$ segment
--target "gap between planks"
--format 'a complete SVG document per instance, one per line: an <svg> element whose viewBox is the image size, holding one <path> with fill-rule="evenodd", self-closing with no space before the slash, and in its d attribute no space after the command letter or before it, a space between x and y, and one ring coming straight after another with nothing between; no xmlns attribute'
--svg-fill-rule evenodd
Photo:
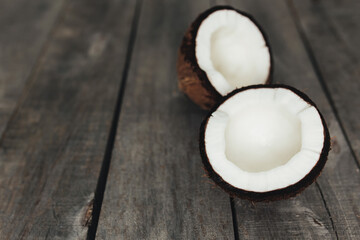
<svg viewBox="0 0 360 240"><path fill-rule="evenodd" d="M238 224L236 210L236 206L234 200L234 198L232 197L230 197L230 202L232 214L233 224L234 234L234 238L235 240L239 240L240 239L239 237Z"/></svg>
<svg viewBox="0 0 360 240"><path fill-rule="evenodd" d="M124 68L121 80L121 84L119 89L115 107L112 121L104 155L104 157L101 168L96 188L95 193L93 204L92 217L91 223L88 229L87 238L89 240L95 239L103 200L106 187L106 184L114 146L118 124L120 114L125 90L128 73L130 66L133 50L135 43L142 2L142 0L136 0L136 4L134 16L132 22L132 26L129 39L124 66Z"/></svg>
<svg viewBox="0 0 360 240"><path fill-rule="evenodd" d="M335 227L334 221L333 221L331 213L328 207L326 202L321 188L319 184L317 183L319 182L315 182L316 186L318 189L320 194L323 201L324 206L328 214L331 224L332 227L336 237L336 239L339 239L337 231Z"/></svg>
<svg viewBox="0 0 360 240"><path fill-rule="evenodd" d="M140 16L141 0L138 0L135 13L129 42L129 46L126 58L125 67L120 88L112 123L103 163L98 181L98 184L96 189L93 214L93 220L92 224L89 228L88 239L94 239L95 237L104 193L106 185L106 182L112 154L121 107L126 84L127 75L131 60L132 51L134 46L138 21ZM289 9L293 14L293 19L296 25L298 31L317 76L335 115L338 122L348 144L352 154L356 160L355 155L342 124L338 116L338 114L321 73L317 65L317 61L312 53L311 47L304 33L301 28L298 17L294 11L292 4L289 0L287 2ZM235 239L239 239L239 235L237 227L237 220L236 211L233 198L229 198L231 207L234 229L234 235ZM336 235L338 237L329 210L328 212L331 222ZM322 193L321 195L326 208L326 203ZM320 185L316 184L320 192L321 194L321 190ZM360 164L356 161L358 169ZM213 5L213 1L210 0L210 4Z"/></svg>

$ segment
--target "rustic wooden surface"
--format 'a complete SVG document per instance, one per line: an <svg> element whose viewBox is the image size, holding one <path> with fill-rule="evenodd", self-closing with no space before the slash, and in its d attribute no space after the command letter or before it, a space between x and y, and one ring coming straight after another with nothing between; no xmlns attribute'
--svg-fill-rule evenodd
<svg viewBox="0 0 360 240"><path fill-rule="evenodd" d="M360 177L355 159L345 141L344 136L334 115L333 110L328 101L316 74L316 72L304 45L296 25L297 20L293 11L291 3L279 0L269 2L265 0L261 1L242 0L230 2L235 6L252 13L267 31L273 48L275 59L274 81L291 85L305 92L315 101L327 120L333 140L333 150L324 171L315 184L306 189L302 195L294 199L276 204L257 204L257 208L252 211L247 208L241 207L237 208L238 216L242 216L243 209L248 210L243 218L239 218L239 232L244 234L246 239L246 231L251 233L249 238L255 236L260 237L267 233L272 238L278 239L284 236L292 238L298 237L307 239L312 238L330 237L344 239L358 238L360 234L360 219L359 215L360 197ZM270 231L264 228L258 229L257 224L267 226ZM279 11L267 11L271 6ZM247 216L252 216L256 219L249 220ZM273 228L273 224L277 224L278 228ZM298 226L292 225L295 220ZM242 231L242 227L247 230Z"/></svg>
<svg viewBox="0 0 360 240"><path fill-rule="evenodd" d="M198 133L199 125L205 113L189 102L177 89L177 78L174 67L176 63L178 46L184 30L192 19L209 6L208 1L144 1L141 12L133 54L119 121L119 126L104 199L97 235L99 239L115 239L120 236L126 239L230 239L234 238L229 197L213 186L202 176L204 174L198 152Z"/></svg>
<svg viewBox="0 0 360 240"><path fill-rule="evenodd" d="M301 27L304 35L304 41L320 80L331 103L334 107L334 111L342 129L344 129L346 140L351 149L352 153L357 160L360 167L360 122L359 120L360 98L356 97L360 90L360 48L358 47L360 40L360 1L353 0L341 1L320 1L313 3L307 0L300 4L296 1L293 2L293 12L297 15L298 23Z"/></svg>
<svg viewBox="0 0 360 240"><path fill-rule="evenodd" d="M359 1L293 0L208 0L194 1L160 0L48 1L0 0L0 142L0 239L256 239L360 239L360 99L359 95L360 87L360 26ZM308 94L317 104L327 120L332 138L332 148L327 165L318 180L300 195L289 200L271 203L252 203L247 201L232 199L204 177L197 144L199 125L206 112L202 111L178 91L175 67L177 50L184 32L194 18L202 11L216 4L228 4L252 14L267 32L275 59L275 81L295 86Z"/></svg>
<svg viewBox="0 0 360 240"><path fill-rule="evenodd" d="M68 1L62 6L60 18L55 24L44 52L34 67L35 71L29 79L17 104L0 140L0 239L67 239L86 238L91 215L91 205L106 147L124 64L135 4L131 1L80 1ZM30 41L27 47L31 47Z"/></svg>
<svg viewBox="0 0 360 240"><path fill-rule="evenodd" d="M56 21L62 6L62 1L57 1L35 0L31 2L26 0L14 0L12 1L0 1L0 26L1 30L0 39L0 129L0 136L1 136L13 112L17 102L25 90L24 86L27 80L33 73L41 55L44 53L49 41L48 40L51 30Z"/></svg>

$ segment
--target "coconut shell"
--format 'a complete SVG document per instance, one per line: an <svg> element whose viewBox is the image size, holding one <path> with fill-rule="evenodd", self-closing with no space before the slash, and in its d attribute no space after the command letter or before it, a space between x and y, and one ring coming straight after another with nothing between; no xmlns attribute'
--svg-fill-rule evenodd
<svg viewBox="0 0 360 240"><path fill-rule="evenodd" d="M307 187L315 181L320 174L327 160L328 154L330 150L330 136L327 125L322 115L315 104L307 95L292 87L281 84L273 84L271 85L254 85L235 90L230 93L214 106L202 123L200 130L199 146L203 164L208 177L214 181L219 186L230 195L238 198L247 199L254 202L269 201L281 200L296 196L300 193ZM316 165L313 168L305 177L296 183L285 188L275 190L266 192L254 192L234 187L223 179L213 168L208 158L205 146L205 133L208 121L211 116L218 108L221 104L234 95L242 91L259 88L280 88L278 87L289 89L311 105L315 107L319 114L324 128L324 141L321 153Z"/></svg>
<svg viewBox="0 0 360 240"><path fill-rule="evenodd" d="M206 73L199 67L195 53L197 32L202 22L212 13L216 11L225 9L237 11L239 13L249 18L260 30L263 36L270 53L270 69L268 79L266 80L266 84L270 83L272 78L273 66L272 54L266 35L259 25L252 16L246 13L228 6L216 6L200 14L191 25L185 34L178 52L177 69L179 85L180 90L184 92L191 100L202 108L207 110L214 106L217 102L221 100L222 96L212 85L209 80Z"/></svg>

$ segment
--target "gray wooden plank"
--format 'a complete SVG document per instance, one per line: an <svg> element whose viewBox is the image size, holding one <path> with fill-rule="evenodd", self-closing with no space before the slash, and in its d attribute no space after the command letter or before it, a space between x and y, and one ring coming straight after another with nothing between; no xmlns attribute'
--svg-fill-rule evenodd
<svg viewBox="0 0 360 240"><path fill-rule="evenodd" d="M14 0L10 1L0 1L0 28L1 32L0 37L0 136L1 136L21 94L25 84L26 80L29 76L33 67L39 56L48 37L51 28L55 22L63 2L62 0L58 1L36 0L32 1L22 0Z"/></svg>
<svg viewBox="0 0 360 240"><path fill-rule="evenodd" d="M206 113L192 103L178 90L175 66L177 57L177 50L186 29L199 13L209 7L208 1L171 1L158 0L154 1L144 1L141 11L139 27L119 121L119 126L97 232L97 239L230 239L234 238L230 201L228 195L213 186L204 175L198 148L198 138L200 123Z"/></svg>
<svg viewBox="0 0 360 240"><path fill-rule="evenodd" d="M299 22L307 40L309 50L313 52L313 57L317 64L318 69L323 81L324 86L331 96L332 103L335 107L337 114L348 137L348 142L352 147L355 156L360 165L360 122L359 118L360 100L359 96L360 86L360 48L358 47L360 40L360 1L345 0L347 1L304 1L300 3L295 0L292 4L293 8L300 20Z"/></svg>
<svg viewBox="0 0 360 240"><path fill-rule="evenodd" d="M235 206L237 215L239 235L241 239L304 239L335 238L336 236L320 193L315 184L313 184L297 197L282 201L266 203L258 203L254 204L243 200L235 200ZM274 82L289 84L307 92L307 87L301 84L304 72L308 74L311 81L317 81L315 75L308 73L311 67L306 57L302 52L303 50L295 30L291 29L293 26L289 19L288 10L286 6L276 1L269 2L260 0L222 1L217 0L216 4L229 4L237 8L248 12L255 17L264 29L268 36L273 51L274 61Z"/></svg>
<svg viewBox="0 0 360 240"><path fill-rule="evenodd" d="M288 84L298 88L308 94L317 104L326 119L333 137L332 148L328 161L322 174L317 181L299 196L285 202L256 204L253 210L249 208L249 204L242 201L237 201L237 211L240 235L250 239L255 237L284 239L291 238L330 238L351 239L358 239L360 235L359 203L360 199L360 181L359 170L348 146L330 105L325 95L301 40L293 20L284 1L270 1L261 0L255 1L243 0L239 2L234 1L234 5L253 14L259 21L268 33L275 58L275 74L274 78L276 82Z"/></svg>
<svg viewBox="0 0 360 240"><path fill-rule="evenodd" d="M0 141L0 239L85 239L88 227L91 221L92 200L102 162L119 88L135 6L133 1L104 0L100 2L93 0L68 1L64 9L61 19L53 33L49 43L31 82L27 87L25 95L18 104L18 108L8 125Z"/></svg>

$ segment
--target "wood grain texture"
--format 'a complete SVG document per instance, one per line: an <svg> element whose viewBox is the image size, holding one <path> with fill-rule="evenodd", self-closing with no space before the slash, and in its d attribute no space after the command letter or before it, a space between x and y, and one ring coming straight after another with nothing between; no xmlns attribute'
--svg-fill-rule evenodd
<svg viewBox="0 0 360 240"><path fill-rule="evenodd" d="M337 112L339 118L348 137L348 141L360 165L360 99L359 95L360 89L360 50L359 46L360 38L360 1L353 0L339 1L311 1L307 0L302 2L294 1L290 2L299 20L299 24L305 36L309 50L313 52L313 57L328 93Z"/></svg>
<svg viewBox="0 0 360 240"><path fill-rule="evenodd" d="M27 79L30 77L32 69L43 49L51 29L61 8L63 1L56 1L36 0L32 1L24 0L12 0L10 1L0 1L0 28L1 32L0 37L0 136L1 136L21 94Z"/></svg>
<svg viewBox="0 0 360 240"><path fill-rule="evenodd" d="M199 126L206 113L187 99L177 88L176 63L178 46L186 29L199 13L209 7L208 1L162 1L144 1L142 8L137 36L119 122L119 127L105 193L97 234L97 239L233 239L234 235L229 197L218 188L213 188L212 184L204 175L198 148Z"/></svg>
<svg viewBox="0 0 360 240"><path fill-rule="evenodd" d="M319 183L322 187L325 200L327 201L329 210L332 214L335 226L340 239L360 239L360 179L359 168L355 158L346 142L345 137L334 115L329 113L333 142L332 146L333 150L332 156L334 160L329 163L324 174L326 177L321 179ZM344 91L340 94L332 91L329 92L333 104L338 112L344 128L349 137L356 155L358 156L359 150L356 143L359 137L359 129L354 121L358 116L357 110L359 103L357 95L360 85L356 72L356 66L357 62L349 62L349 66L344 63L345 53L340 53L339 48L344 47L344 41L336 41L327 42L324 38L322 44L310 49L313 57L322 52L322 55L328 54L326 58L317 57L316 63L313 69L321 68L318 74L321 79L322 76L323 88L327 90L333 88L336 81L345 83L338 86ZM307 20L298 13L291 2L288 1L289 10L292 10L295 21L299 21L298 27L300 32L304 31L302 22ZM358 3L346 1L341 3L337 2L341 14L341 6L351 4L353 9L357 9ZM325 74L325 67L330 61L334 68ZM355 38L360 34L360 28L355 28L351 30ZM351 58L360 51L349 50L346 54ZM343 11L343 14L349 17L356 15L349 9L349 11ZM349 106L340 109L345 102L352 103L353 109ZM330 49L328 44L332 44L334 49L337 49L337 54ZM331 20L322 19L327 22L327 27L332 24ZM323 27L316 30L326 35ZM319 17L323 14L321 9L317 9ZM308 1L305 1L303 7L307 6ZM344 69L339 68L338 64L343 66ZM340 75L345 76L340 79ZM350 89L347 84L351 85ZM353 27L349 25L349 29ZM325 111L331 112L329 109Z"/></svg>
<svg viewBox="0 0 360 240"><path fill-rule="evenodd" d="M336 238L332 225L325 207L320 193L315 184L313 184L297 197L282 201L265 203L259 203L253 204L248 201L242 200L235 200L235 206L237 215L239 235L240 239L313 239L326 238L324 239ZM311 71L311 66L302 47L297 35L296 29L292 29L293 25L289 16L288 10L285 5L278 1L246 0L239 1L216 1L217 4L227 4L249 13L255 17L269 37L270 46L274 55L274 82L288 84L308 93L308 87L303 85L302 82L309 81L317 81L316 77ZM303 74L309 75L305 77L310 79L305 79Z"/></svg>
<svg viewBox="0 0 360 240"><path fill-rule="evenodd" d="M4 132L0 142L0 239L85 239L88 225L91 221L91 202L99 174L120 83L129 34L134 11L134 1L94 1L77 0L68 2L63 11L61 19L53 33L45 52L39 62L31 84L27 85L26 93L20 100L15 113Z"/></svg>
<svg viewBox="0 0 360 240"><path fill-rule="evenodd" d="M324 238L358 239L360 235L359 203L360 199L360 178L359 171L330 105L325 95L303 44L298 33L289 9L284 1L250 1L243 0L233 3L239 8L250 12L262 24L269 36L269 40L274 52L275 66L274 81L291 85L307 93L316 103L327 121L333 140L328 162L318 181L296 198L280 203L256 204L253 211L247 207L250 205L241 201L237 202L237 211L240 235L250 239L254 237L285 239L289 238L311 238L315 239Z"/></svg>

